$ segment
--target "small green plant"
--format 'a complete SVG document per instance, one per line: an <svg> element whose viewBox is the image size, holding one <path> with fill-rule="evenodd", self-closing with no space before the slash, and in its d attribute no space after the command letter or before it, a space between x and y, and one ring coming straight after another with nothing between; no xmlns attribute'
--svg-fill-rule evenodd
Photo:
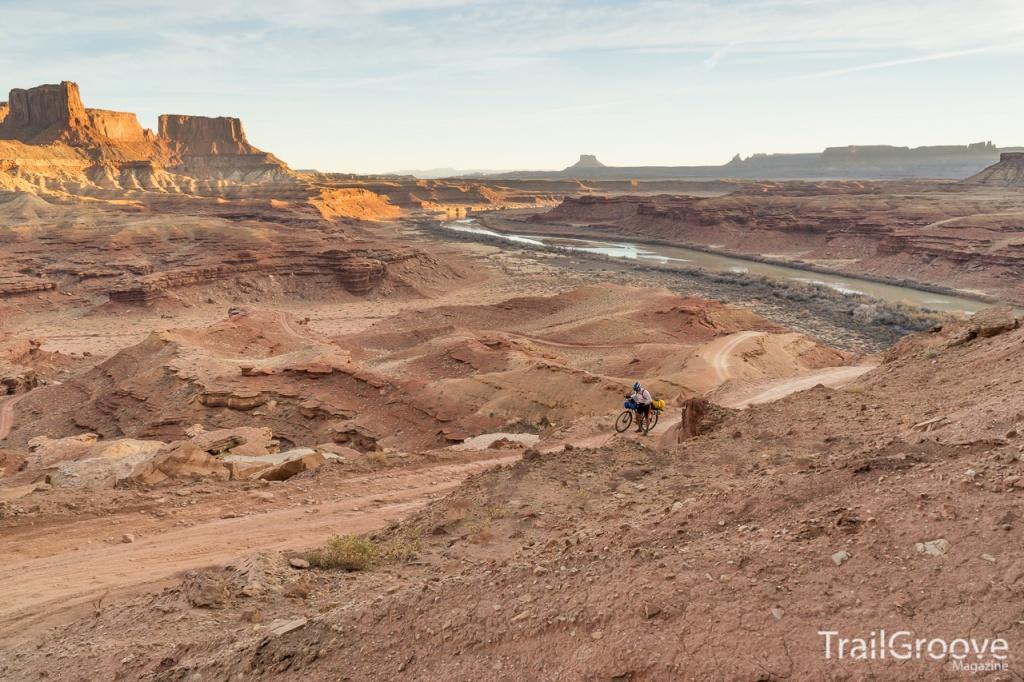
<svg viewBox="0 0 1024 682"><path fill-rule="evenodd" d="M330 539L323 548L309 552L307 559L312 567L321 568L334 568L352 571L366 570L375 564L379 556L380 552L376 544L369 540L361 537L350 535L339 535Z"/></svg>

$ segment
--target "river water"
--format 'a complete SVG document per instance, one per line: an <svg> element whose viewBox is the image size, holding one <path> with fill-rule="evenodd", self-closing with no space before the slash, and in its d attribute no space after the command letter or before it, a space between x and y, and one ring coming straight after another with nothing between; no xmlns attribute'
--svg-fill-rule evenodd
<svg viewBox="0 0 1024 682"><path fill-rule="evenodd" d="M643 244L617 240L599 240L504 233L481 226L475 219L463 219L442 223L446 228L456 231L507 240L511 243L545 247L554 247L670 267L674 265L711 271L740 273L765 276L776 279L820 284L848 294L862 294L891 303L900 303L938 311L972 313L991 304L968 298L923 291L911 288L875 282L851 276L818 273L782 265L769 264L681 247Z"/></svg>

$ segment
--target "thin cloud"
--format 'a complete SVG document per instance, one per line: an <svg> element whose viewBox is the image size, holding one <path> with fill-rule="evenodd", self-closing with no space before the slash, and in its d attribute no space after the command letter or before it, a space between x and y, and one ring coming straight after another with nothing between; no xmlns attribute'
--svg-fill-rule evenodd
<svg viewBox="0 0 1024 682"><path fill-rule="evenodd" d="M913 57L869 63L799 75L789 80L803 80L836 77L860 72L887 69L902 66L928 62L952 59L971 55L1003 51L1017 47L1017 45L992 45L972 48L927 54Z"/></svg>

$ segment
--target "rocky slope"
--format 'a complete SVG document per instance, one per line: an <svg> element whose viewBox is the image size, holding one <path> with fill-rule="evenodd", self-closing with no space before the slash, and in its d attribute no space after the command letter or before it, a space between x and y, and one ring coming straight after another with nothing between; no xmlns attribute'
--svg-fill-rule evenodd
<svg viewBox="0 0 1024 682"><path fill-rule="evenodd" d="M6 441L9 447L24 446L40 433L55 437L93 432L107 439L124 437L172 441L194 422L225 429L257 424L270 427L283 441L307 447L333 442L363 451L441 447L481 433L521 430L535 432L583 418L604 417L621 403L620 392L639 375L650 377L652 390L676 402L709 391L730 377L749 379L786 377L808 370L845 364L848 356L800 335L789 333L748 311L654 289L639 301L630 288L602 285L557 296L516 298L497 305L436 307L389 317L356 334L325 338L285 313L237 311L227 319L204 330L174 330L154 334L61 384L37 390L18 404L21 417ZM731 373L723 373L713 351L721 339L743 330L757 330Z"/></svg>
<svg viewBox="0 0 1024 682"><path fill-rule="evenodd" d="M266 554L187 576L176 587L111 608L101 604L86 618L53 632L39 648L0 653L0 671L17 676L44 669L72 680L104 675L148 679L379 679L383 677L488 679L857 679L940 679L962 675L959 665L990 666L992 679L1009 679L1019 662L1020 514L1022 437L1021 386L1023 332L1006 312L987 315L971 327L955 326L909 339L890 354L885 364L845 390L815 388L766 405L721 414L702 435L656 449L630 438L543 455L529 450L522 461L472 477L453 494L370 538L388 551L372 569L359 573L306 568L299 553ZM1006 652L967 658L960 647L904 660L827 656L822 630L867 639L881 628L904 638L1006 640Z"/></svg>

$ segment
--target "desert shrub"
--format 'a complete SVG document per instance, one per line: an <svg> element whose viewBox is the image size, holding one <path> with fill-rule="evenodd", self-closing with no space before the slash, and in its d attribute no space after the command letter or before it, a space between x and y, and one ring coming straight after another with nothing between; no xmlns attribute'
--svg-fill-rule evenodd
<svg viewBox="0 0 1024 682"><path fill-rule="evenodd" d="M381 554L382 558L389 561L402 562L407 562L415 558L420 548L420 529L411 526L404 529L385 543L382 548Z"/></svg>
<svg viewBox="0 0 1024 682"><path fill-rule="evenodd" d="M365 570L373 566L379 556L380 552L376 544L367 539L351 535L339 535L330 539L324 547L308 553L307 559L312 567L321 568L336 568L351 571Z"/></svg>
<svg viewBox="0 0 1024 682"><path fill-rule="evenodd" d="M389 462L386 454L382 452L378 452L374 451L366 455L366 461L377 467L383 467Z"/></svg>
<svg viewBox="0 0 1024 682"><path fill-rule="evenodd" d="M469 541L474 544L488 544L492 542L496 536L489 521L478 521L468 525L467 530L469 531L468 536Z"/></svg>

